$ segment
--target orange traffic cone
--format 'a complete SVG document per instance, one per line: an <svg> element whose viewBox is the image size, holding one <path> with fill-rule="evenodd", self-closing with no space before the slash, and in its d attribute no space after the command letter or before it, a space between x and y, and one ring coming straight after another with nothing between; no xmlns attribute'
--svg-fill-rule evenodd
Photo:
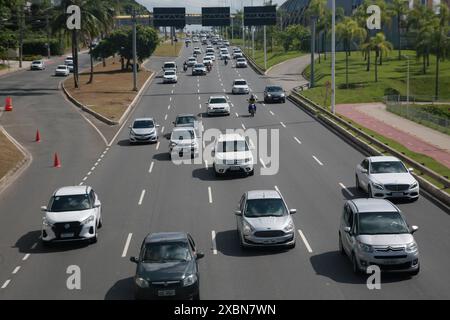
<svg viewBox="0 0 450 320"><path fill-rule="evenodd" d="M61 166L61 164L58 156L56 152L54 155L54 167L56 168L60 168Z"/></svg>
<svg viewBox="0 0 450 320"><path fill-rule="evenodd" d="M13 110L12 103L12 99L11 97L7 97L5 100L5 111L11 111Z"/></svg>
<svg viewBox="0 0 450 320"><path fill-rule="evenodd" d="M36 135L35 143L36 142L40 142L41 138L40 139L40 134L39 130L37 130Z"/></svg>

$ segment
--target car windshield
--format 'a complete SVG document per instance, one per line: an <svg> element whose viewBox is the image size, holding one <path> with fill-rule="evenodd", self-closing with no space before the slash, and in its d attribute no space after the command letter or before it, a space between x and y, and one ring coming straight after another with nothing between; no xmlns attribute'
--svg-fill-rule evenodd
<svg viewBox="0 0 450 320"><path fill-rule="evenodd" d="M236 140L232 141L226 141L220 142L218 143L217 152L238 152L247 151L249 150L246 141L242 140Z"/></svg>
<svg viewBox="0 0 450 320"><path fill-rule="evenodd" d="M198 68L202 68L205 66L202 64L196 64L195 67Z"/></svg>
<svg viewBox="0 0 450 320"><path fill-rule="evenodd" d="M246 81L235 81L235 83L233 84L238 85L246 85Z"/></svg>
<svg viewBox="0 0 450 320"><path fill-rule="evenodd" d="M171 139L172 140L190 140L195 138L195 135L193 130L179 130L172 132Z"/></svg>
<svg viewBox="0 0 450 320"><path fill-rule="evenodd" d="M194 58L190 58L189 61L192 62L196 62L196 59Z"/></svg>
<svg viewBox="0 0 450 320"><path fill-rule="evenodd" d="M190 261L192 258L188 248L187 242L178 242L151 243L146 244L143 255L143 262L157 263L174 262L181 262Z"/></svg>
<svg viewBox="0 0 450 320"><path fill-rule="evenodd" d="M41 64L41 61L33 61L32 64Z"/></svg>
<svg viewBox="0 0 450 320"><path fill-rule="evenodd" d="M245 58L238 58L237 61L240 62L245 62Z"/></svg>
<svg viewBox="0 0 450 320"><path fill-rule="evenodd" d="M176 123L177 125L184 124L193 124L195 121L197 119L193 116L179 116L178 118L177 116Z"/></svg>
<svg viewBox="0 0 450 320"><path fill-rule="evenodd" d="M267 92L277 92L282 91L282 88L280 87L267 87Z"/></svg>
<svg viewBox="0 0 450 320"><path fill-rule="evenodd" d="M149 120L137 120L139 121L135 121L133 125L133 128L137 129L152 128L154 127L154 125L153 121Z"/></svg>
<svg viewBox="0 0 450 320"><path fill-rule="evenodd" d="M211 98L210 100L210 104L216 104L227 103L226 99L224 98Z"/></svg>
<svg viewBox="0 0 450 320"><path fill-rule="evenodd" d="M372 162L371 165L370 169L370 173L374 174L393 173L404 173L408 172L408 171L401 161L384 161L382 162Z"/></svg>
<svg viewBox="0 0 450 320"><path fill-rule="evenodd" d="M58 196L54 196L51 201L51 205L49 207L51 212L77 211L84 210L92 209L92 205L87 194L79 195Z"/></svg>
<svg viewBox="0 0 450 320"><path fill-rule="evenodd" d="M246 204L245 215L247 217L253 217L251 218L261 217L274 216L279 217L287 215L287 210L282 200L283 199L255 199L251 200L248 200Z"/></svg>
<svg viewBox="0 0 450 320"><path fill-rule="evenodd" d="M68 68L65 66L58 66L57 69L64 69L64 70Z"/></svg>
<svg viewBox="0 0 450 320"><path fill-rule="evenodd" d="M387 234L400 234L409 233L409 231L406 223L402 217L398 212L388 212L378 213L360 213L358 217L359 222L358 224L359 230L359 234L364 235Z"/></svg>
<svg viewBox="0 0 450 320"><path fill-rule="evenodd" d="M165 72L165 75L175 75L175 72L173 71L169 71Z"/></svg>
<svg viewBox="0 0 450 320"><path fill-rule="evenodd" d="M175 64L171 63L167 63L169 64L165 64L164 67L165 68L175 68Z"/></svg>

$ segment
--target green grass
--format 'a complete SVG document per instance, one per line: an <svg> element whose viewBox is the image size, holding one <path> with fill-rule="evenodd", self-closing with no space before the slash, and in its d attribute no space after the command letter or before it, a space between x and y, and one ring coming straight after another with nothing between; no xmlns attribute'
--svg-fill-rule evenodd
<svg viewBox="0 0 450 320"><path fill-rule="evenodd" d="M305 54L304 52L294 51L290 51L286 52L280 47L274 46L273 49L275 49L271 52L268 46L267 59L267 69L275 65L290 59L299 57ZM266 70L264 67L264 49L255 49L255 54L254 59L256 63L261 69ZM234 39L232 43L234 45L242 45L242 39ZM247 55L253 58L252 51L251 49L245 51Z"/></svg>
<svg viewBox="0 0 450 320"><path fill-rule="evenodd" d="M167 41L162 43L155 49L155 50L153 54L154 56L169 57L174 57L179 56L182 47L184 43L183 41L174 42L174 45L172 45L170 40Z"/></svg>
<svg viewBox="0 0 450 320"><path fill-rule="evenodd" d="M8 67L6 65L2 64L0 64L0 70L6 69Z"/></svg>
<svg viewBox="0 0 450 320"><path fill-rule="evenodd" d="M345 53L340 52L336 54L336 103L347 103L378 102L382 101L383 96L393 94L389 92L398 92L402 95L406 95L407 61L404 59L399 61L395 52L391 52L389 57L383 57L383 65L378 67L378 82L375 82L374 59L374 55L372 52L371 63L371 70L367 73L366 65L361 52L352 52L349 58L349 79L350 89L345 89ZM430 55L430 65L427 69L427 74L422 74L422 64L421 60L416 60L414 51L402 51L402 54L410 56L410 95L415 96L425 96L430 97L434 96L435 76L435 57ZM316 59L315 70L316 87L304 92L304 95L314 101L323 105L326 92L326 82L331 80L331 58L318 64ZM440 100L450 100L450 60L440 61ZM305 71L305 76L310 77L310 66ZM329 93L326 105L330 104Z"/></svg>

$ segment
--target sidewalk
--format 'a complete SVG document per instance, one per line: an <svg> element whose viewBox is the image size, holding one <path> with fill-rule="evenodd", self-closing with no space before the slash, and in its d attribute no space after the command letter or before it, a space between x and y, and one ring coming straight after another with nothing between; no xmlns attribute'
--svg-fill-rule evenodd
<svg viewBox="0 0 450 320"><path fill-rule="evenodd" d="M16 72L22 70L26 70L30 68L31 62L32 61L23 61L22 64L22 68L19 68L19 61L11 60L6 60L5 59L4 64L7 67L4 69L0 70L0 76L7 74ZM2 63L4 62L2 61L1 61Z"/></svg>
<svg viewBox="0 0 450 320"><path fill-rule="evenodd" d="M336 111L340 114L358 123L367 128L402 144L407 148L414 152L423 154L432 158L450 168L450 137L444 134L394 114L385 110L385 105L381 103L365 103L363 104L342 104L336 105Z"/></svg>

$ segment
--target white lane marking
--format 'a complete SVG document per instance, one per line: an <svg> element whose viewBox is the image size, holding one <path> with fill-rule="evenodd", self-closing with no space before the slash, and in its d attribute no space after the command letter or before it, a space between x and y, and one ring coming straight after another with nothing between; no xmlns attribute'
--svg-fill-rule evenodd
<svg viewBox="0 0 450 320"><path fill-rule="evenodd" d="M33 250L37 247L38 243L36 242L31 246L31 250Z"/></svg>
<svg viewBox="0 0 450 320"><path fill-rule="evenodd" d="M165 114L164 120L167 120L168 114Z"/></svg>
<svg viewBox="0 0 450 320"><path fill-rule="evenodd" d="M86 175L83 179L83 181L86 181L87 180L87 176Z"/></svg>
<svg viewBox="0 0 450 320"><path fill-rule="evenodd" d="M170 110L171 106L172 105L168 105L168 110Z"/></svg>
<svg viewBox="0 0 450 320"><path fill-rule="evenodd" d="M151 173L152 173L153 168L154 164L154 162L151 163L151 164L148 172Z"/></svg>
<svg viewBox="0 0 450 320"><path fill-rule="evenodd" d="M225 97L228 99L230 99L228 95Z"/></svg>
<svg viewBox="0 0 450 320"><path fill-rule="evenodd" d="M161 134L164 133L165 127L163 126L161 130Z"/></svg>
<svg viewBox="0 0 450 320"><path fill-rule="evenodd" d="M339 183L339 184L343 190L345 190L350 196L354 197L354 194L352 192L348 190L346 186L342 183Z"/></svg>
<svg viewBox="0 0 450 320"><path fill-rule="evenodd" d="M87 176L90 176L92 172L90 170L87 174Z"/></svg>
<svg viewBox="0 0 450 320"><path fill-rule="evenodd" d="M29 253L25 255L22 260L25 261L29 258L30 254Z"/></svg>
<svg viewBox="0 0 450 320"><path fill-rule="evenodd" d="M100 157L101 160L104 156L104 155L103 153Z"/></svg>
<svg viewBox="0 0 450 320"><path fill-rule="evenodd" d="M127 237L127 238L122 254L122 258L127 256L126 255L130 244L130 242L132 237L132 233L129 233Z"/></svg>
<svg viewBox="0 0 450 320"><path fill-rule="evenodd" d="M267 105L264 103L261 104L265 107Z"/></svg>
<svg viewBox="0 0 450 320"><path fill-rule="evenodd" d="M143 190L142 190L138 204L138 205L142 205L143 201L146 191L145 189Z"/></svg>
<svg viewBox="0 0 450 320"><path fill-rule="evenodd" d="M97 162L101 162L102 160L100 157L97 161Z"/></svg>
<svg viewBox="0 0 450 320"><path fill-rule="evenodd" d="M223 92L226 92L225 88L224 87Z"/></svg>
<svg viewBox="0 0 450 320"><path fill-rule="evenodd" d="M106 154L107 152L107 150L106 150L101 154Z"/></svg>
<svg viewBox="0 0 450 320"><path fill-rule="evenodd" d="M234 107L234 104L232 103L229 104L233 107Z"/></svg>
<svg viewBox="0 0 450 320"><path fill-rule="evenodd" d="M170 96L169 101L172 101L172 97L171 98Z"/></svg>
<svg viewBox="0 0 450 320"><path fill-rule="evenodd" d="M197 92L200 93L200 90L198 88Z"/></svg>
<svg viewBox="0 0 450 320"><path fill-rule="evenodd" d="M8 281L7 279L3 285L2 285L1 289L5 289L11 281L9 278Z"/></svg>
<svg viewBox="0 0 450 320"><path fill-rule="evenodd" d="M277 192L281 193L278 187L275 185L274 187Z"/></svg>
<svg viewBox="0 0 450 320"><path fill-rule="evenodd" d="M242 123L241 125L244 130L246 130L246 128L244 124Z"/></svg>
<svg viewBox="0 0 450 320"><path fill-rule="evenodd" d="M212 200L212 193L211 188L209 185L208 190L209 203L210 203L214 202Z"/></svg>
<svg viewBox="0 0 450 320"><path fill-rule="evenodd" d="M202 107L202 104L199 104L199 109L203 108Z"/></svg>
<svg viewBox="0 0 450 320"><path fill-rule="evenodd" d="M108 151L110 148L111 147L108 147L104 150Z"/></svg>
<svg viewBox="0 0 450 320"><path fill-rule="evenodd" d="M274 113L273 112L269 110L270 113L273 117L274 115Z"/></svg>
<svg viewBox="0 0 450 320"><path fill-rule="evenodd" d="M221 84L222 88L224 86L222 82Z"/></svg>
<svg viewBox="0 0 450 320"><path fill-rule="evenodd" d="M235 114L238 119L239 115L239 114L236 112Z"/></svg>
<svg viewBox="0 0 450 320"><path fill-rule="evenodd" d="M198 100L201 100L201 97L199 95Z"/></svg>
<svg viewBox="0 0 450 320"><path fill-rule="evenodd" d="M313 252L306 238L301 230L299 229L298 231L300 236L302 239L306 247L308 252L311 253Z"/></svg>
<svg viewBox="0 0 450 320"><path fill-rule="evenodd" d="M174 90L172 90L171 93L172 95L174 92Z"/></svg>
<svg viewBox="0 0 450 320"><path fill-rule="evenodd" d="M80 185L79 186L83 185L83 182L82 182L78 184Z"/></svg>
<svg viewBox="0 0 450 320"><path fill-rule="evenodd" d="M282 122L280 122L281 125L285 128L286 128L286 125Z"/></svg>
<svg viewBox="0 0 450 320"><path fill-rule="evenodd" d="M160 143L161 142L157 142L156 149L157 151L159 149Z"/></svg>
<svg viewBox="0 0 450 320"><path fill-rule="evenodd" d="M299 144L301 144L301 141L296 137L294 137L294 140Z"/></svg>
<svg viewBox="0 0 450 320"><path fill-rule="evenodd" d="M98 162L97 162L93 165L96 166L100 163Z"/></svg>
<svg viewBox="0 0 450 320"><path fill-rule="evenodd" d="M213 229L211 233L212 239L212 246L213 254L216 255L217 253L216 238L216 234L214 230Z"/></svg>
<svg viewBox="0 0 450 320"><path fill-rule="evenodd" d="M204 163L205 161L205 169L208 170L208 162L205 158Z"/></svg>
<svg viewBox="0 0 450 320"><path fill-rule="evenodd" d="M263 167L266 168L266 165L263 161L261 157L260 159L259 159Z"/></svg>
<svg viewBox="0 0 450 320"><path fill-rule="evenodd" d="M94 171L95 170L95 166L94 165L91 169L91 171Z"/></svg>
<svg viewBox="0 0 450 320"><path fill-rule="evenodd" d="M323 166L323 164L317 157L313 155L314 156L312 156L317 163L322 166Z"/></svg>
<svg viewBox="0 0 450 320"><path fill-rule="evenodd" d="M21 266L18 266L13 270L12 274L15 274L20 270Z"/></svg>

